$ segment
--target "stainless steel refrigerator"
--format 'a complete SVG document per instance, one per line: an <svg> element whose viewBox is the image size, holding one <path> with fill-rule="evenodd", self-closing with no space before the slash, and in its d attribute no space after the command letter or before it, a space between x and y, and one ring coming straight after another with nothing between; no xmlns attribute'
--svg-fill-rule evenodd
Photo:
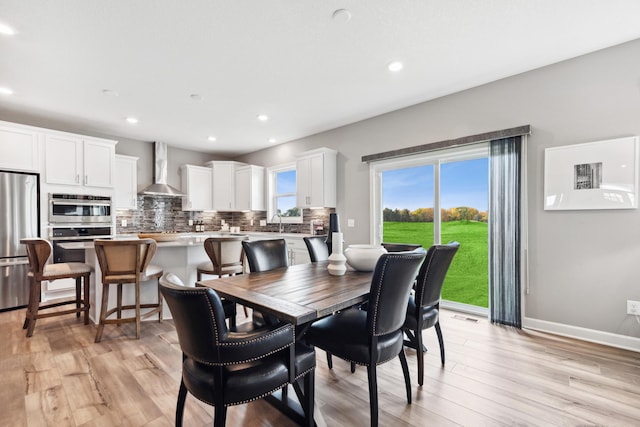
<svg viewBox="0 0 640 427"><path fill-rule="evenodd" d="M30 237L39 237L39 175L27 173L0 171L0 311L27 306L28 301L29 285L27 274L28 270L28 263L25 245L20 243L20 239Z"/></svg>

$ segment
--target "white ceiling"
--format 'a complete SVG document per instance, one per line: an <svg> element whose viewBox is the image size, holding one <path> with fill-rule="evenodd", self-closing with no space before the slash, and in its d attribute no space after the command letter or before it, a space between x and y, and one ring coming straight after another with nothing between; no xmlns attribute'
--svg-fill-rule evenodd
<svg viewBox="0 0 640 427"><path fill-rule="evenodd" d="M640 0L377 0L106 0L0 0L0 23L15 28L15 36L0 36L0 87L10 87L15 94L0 97L0 117L21 115L90 132L146 141L160 141L183 148L231 156L266 148L270 137L279 143L293 140L614 45L640 38ZM402 60L406 66L400 73L390 73L385 66L393 60ZM337 9L349 9L351 20L331 19ZM135 126L125 122L127 115L139 118ZM271 118L265 123L257 121L259 112ZM103 90L116 91L117 96L103 94ZM216 142L206 141L209 134L218 138ZM202 100L192 100L191 94L201 95Z"/></svg>

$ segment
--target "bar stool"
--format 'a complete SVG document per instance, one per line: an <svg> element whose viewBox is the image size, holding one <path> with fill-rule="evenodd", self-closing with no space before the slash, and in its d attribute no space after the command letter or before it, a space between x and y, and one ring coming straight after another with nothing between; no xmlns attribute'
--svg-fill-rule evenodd
<svg viewBox="0 0 640 427"><path fill-rule="evenodd" d="M105 324L136 323L136 339L140 339L140 330L141 320L157 313L161 322L163 302L159 287L157 289L157 302L141 304L140 299L140 283L154 279L159 280L163 273L162 267L149 264L156 251L157 245L154 239L133 239L131 240L95 240L94 244L99 264L102 271L102 301L98 327L95 342L100 342ZM135 303L126 305L122 303L122 284L135 284ZM117 299L116 306L108 309L109 292L111 284L117 284ZM135 316L122 318L122 310L135 310ZM152 309L142 314L140 309ZM108 318L116 312L116 318Z"/></svg>
<svg viewBox="0 0 640 427"><path fill-rule="evenodd" d="M33 333L37 319L67 314L76 313L76 317L80 317L80 313L84 313L84 324L89 325L89 283L91 268L88 264L73 262L68 263L46 264L52 252L52 247L49 241L38 238L24 238L19 241L26 246L29 268L28 276L30 280L29 299L23 329L27 329L27 337L31 337ZM40 305L41 281L52 281L66 278L74 278L76 282L76 291L74 300L66 300L48 304ZM39 311L75 303L75 308L47 313L43 313Z"/></svg>
<svg viewBox="0 0 640 427"><path fill-rule="evenodd" d="M217 276L219 278L225 275L231 276L243 273L244 269L244 251L241 242L250 239L245 235L241 236L233 236L211 237L207 238L204 243L204 249L211 261L198 265L197 270L197 280L201 282L203 273L204 274ZM236 304L231 301L223 299L222 302L225 314L225 318L229 318L229 323L231 328L236 328ZM247 307L244 307L245 317L248 317Z"/></svg>

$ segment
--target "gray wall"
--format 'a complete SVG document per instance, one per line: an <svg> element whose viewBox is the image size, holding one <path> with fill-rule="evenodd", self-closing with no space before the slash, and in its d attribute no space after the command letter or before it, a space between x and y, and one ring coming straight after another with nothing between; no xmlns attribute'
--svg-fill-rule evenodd
<svg viewBox="0 0 640 427"><path fill-rule="evenodd" d="M368 166L359 161L363 155L528 124L532 125L532 134L527 143L530 292L525 298L525 317L610 333L640 337L640 327L632 317L626 315L626 299L640 300L640 210L573 211L551 212L543 210L543 161L545 148L640 134L640 40L628 43L374 118L241 157L237 160L268 166L293 160L295 153L322 146L340 151L338 169L338 209L346 243L368 242L370 222ZM356 228L345 228L347 218L355 219Z"/></svg>

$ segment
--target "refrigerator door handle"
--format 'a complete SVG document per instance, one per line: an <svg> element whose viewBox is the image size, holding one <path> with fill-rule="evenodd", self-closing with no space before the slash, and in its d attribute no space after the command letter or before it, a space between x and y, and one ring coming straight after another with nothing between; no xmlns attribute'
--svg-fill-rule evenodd
<svg viewBox="0 0 640 427"><path fill-rule="evenodd" d="M6 267L29 264L28 259L24 258L18 258L16 259L0 259L0 267Z"/></svg>

